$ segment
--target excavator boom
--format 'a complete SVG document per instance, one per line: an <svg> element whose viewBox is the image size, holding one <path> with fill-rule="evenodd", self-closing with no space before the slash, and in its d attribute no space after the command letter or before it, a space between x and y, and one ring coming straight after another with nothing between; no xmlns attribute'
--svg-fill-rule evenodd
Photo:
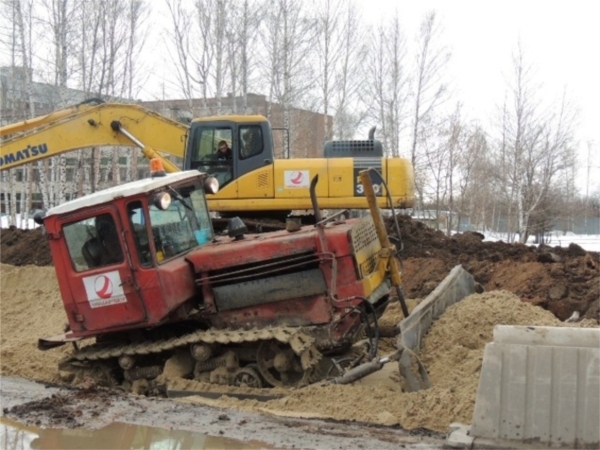
<svg viewBox="0 0 600 450"><path fill-rule="evenodd" d="M188 127L137 105L106 103L95 104L84 103L43 116L0 128L2 143L0 150L0 171L79 149L104 146L132 146L136 144L111 123L117 122L130 131L142 142L151 142L153 150L181 158L184 158L186 138ZM158 157L153 152L151 157Z"/></svg>

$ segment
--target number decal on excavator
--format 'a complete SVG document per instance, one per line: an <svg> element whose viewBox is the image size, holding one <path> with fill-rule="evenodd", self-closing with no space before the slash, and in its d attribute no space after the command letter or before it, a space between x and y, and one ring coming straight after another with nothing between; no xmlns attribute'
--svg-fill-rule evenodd
<svg viewBox="0 0 600 450"><path fill-rule="evenodd" d="M364 188L360 180L359 172L363 169L355 169L354 180L354 196L365 196ZM382 196L384 191L382 183L379 183L379 178L375 175L371 174L371 177L374 191L377 196Z"/></svg>

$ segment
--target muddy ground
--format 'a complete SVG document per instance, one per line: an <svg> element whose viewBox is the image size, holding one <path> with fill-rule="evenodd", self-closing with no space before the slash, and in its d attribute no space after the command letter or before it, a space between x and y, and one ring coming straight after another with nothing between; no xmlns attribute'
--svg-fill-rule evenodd
<svg viewBox="0 0 600 450"><path fill-rule="evenodd" d="M84 448L107 448L102 441L93 442L93 438L86 438L82 429L95 430L116 422L154 427L161 429L186 431L219 437L226 436L230 439L212 439L212 446L207 439L202 447L188 446L181 442L165 441L164 433L160 433L162 439L150 443L164 448L165 444L172 448L294 448L317 449L369 449L394 450L399 448L412 449L442 449L444 435L425 430L405 431L399 429L378 427L346 422L278 418L226 409L177 402L167 399L139 397L97 388L71 389L45 385L11 377L0 377L0 395L2 399L3 416L37 428L59 428L74 429L73 433L51 433L52 441L39 448ZM132 446L133 442L127 442L127 436L118 436L118 445L109 448L150 448L146 432L145 446ZM5 448L11 448L10 443L4 442ZM113 445L117 436L111 436ZM23 450L29 446L15 447Z"/></svg>

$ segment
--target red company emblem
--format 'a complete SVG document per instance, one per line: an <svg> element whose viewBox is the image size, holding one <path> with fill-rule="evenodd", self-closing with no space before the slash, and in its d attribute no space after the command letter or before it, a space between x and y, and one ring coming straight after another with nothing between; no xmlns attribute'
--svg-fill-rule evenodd
<svg viewBox="0 0 600 450"><path fill-rule="evenodd" d="M113 286L111 280L106 276L102 275L102 276L97 277L94 283L94 286L97 296L102 299L107 299L111 297L113 292Z"/></svg>
<svg viewBox="0 0 600 450"><path fill-rule="evenodd" d="M301 172L294 172L293 174L292 172L291 178L290 180L292 184L298 185L302 183L303 179L303 173Z"/></svg>

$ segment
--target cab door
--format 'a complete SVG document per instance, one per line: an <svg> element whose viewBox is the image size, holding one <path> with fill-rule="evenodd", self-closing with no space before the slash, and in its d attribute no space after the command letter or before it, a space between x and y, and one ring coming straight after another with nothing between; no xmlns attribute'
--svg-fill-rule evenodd
<svg viewBox="0 0 600 450"><path fill-rule="evenodd" d="M80 330L106 330L145 321L147 316L142 299L136 287L129 249L125 243L123 227L116 208L109 206L95 210L93 215L88 214L78 217L71 216L61 224L62 232L67 251L61 253L65 255L64 268L68 275L71 298L74 308L69 308L75 316L69 321Z"/></svg>

